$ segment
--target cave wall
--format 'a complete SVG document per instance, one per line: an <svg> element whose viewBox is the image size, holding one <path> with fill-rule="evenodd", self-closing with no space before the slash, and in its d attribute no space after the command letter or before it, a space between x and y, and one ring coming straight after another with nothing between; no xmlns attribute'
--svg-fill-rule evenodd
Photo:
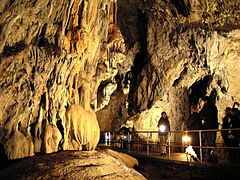
<svg viewBox="0 0 240 180"><path fill-rule="evenodd" d="M98 85L103 81L107 79L113 79L118 71L117 63L125 60L123 39L121 33L116 25L116 1L108 0L95 0L91 1L83 0L73 0L69 1L59 0L37 0L31 1L21 0L17 1L3 0L0 6L0 99L0 143L9 159L15 159L33 155L36 153L48 153L55 152L59 150L73 150L81 149L81 145L86 145L87 150L91 142L84 142L91 136L95 136L94 147L99 138L99 127L94 110L97 108L97 93ZM92 132L92 127L96 127L98 130ZM89 119L93 122L90 123L83 123Z"/></svg>
<svg viewBox="0 0 240 180"><path fill-rule="evenodd" d="M201 1L188 1L148 1L143 3L141 7L142 12L146 13L147 27L147 62L134 80L131 87L129 96L131 96L129 107L132 107L131 111L135 114L141 113L141 115L133 119L137 130L157 130L156 125L162 111L166 111L169 116L172 130L180 130L185 128L185 123L189 113L189 106L193 103L197 102L191 102L190 94L193 92L192 86L203 79L204 77L209 76L209 82L201 88L207 91L203 95L214 95L216 98L216 103L219 113L219 124L223 116L224 110L227 106L232 106L233 102L240 100L238 83L240 79L238 75L240 70L239 41L240 36L239 21L239 1ZM202 97L198 97L198 101Z"/></svg>
<svg viewBox="0 0 240 180"><path fill-rule="evenodd" d="M96 142L91 143L92 134L99 134L98 122L101 130L118 130L122 124L129 120L133 122L136 130L157 130L156 125L162 111L166 111L169 116L172 130L179 130L184 128L184 123L189 113L189 106L197 93L194 87L206 77L209 77L208 83L203 83L204 95L214 94L219 112L219 123L226 106L232 106L233 101L240 101L238 81L240 70L239 48L240 42L239 5L238 1L216 0L169 0L165 1L155 0L146 1L138 0L123 0L119 1L111 0L79 0L63 1L37 0L31 1L21 0L17 1L3 0L0 7L0 142L8 158L13 159L31 156L37 153L49 153L61 150L81 150L83 145L90 150L96 146ZM198 102L200 96L196 96L194 102ZM89 129L84 134L82 129ZM92 126L96 131L92 132Z"/></svg>
<svg viewBox="0 0 240 180"><path fill-rule="evenodd" d="M162 111L166 111L169 116L172 130L180 130L186 128L186 123L189 113L189 108L191 104L198 104L201 109L199 102L200 98L206 95L214 95L219 114L219 123L221 123L225 108L232 105L234 101L240 101L238 81L239 82L240 61L239 50L240 27L239 14L240 13L238 1L215 0L211 1L207 0L183 0L177 1L173 0L163 1L153 0L149 1L131 0L118 1L118 25L126 41L126 53L129 61L132 63L131 68L130 88L127 100L128 115L125 121L129 119L133 121L136 130L157 130L156 126L159 118ZM124 122L120 112L119 115L112 117L108 115L108 122L114 123ZM208 76L208 81L199 86L196 91L195 85L203 81ZM104 109L106 115L112 110ZM108 126L110 131L117 127Z"/></svg>

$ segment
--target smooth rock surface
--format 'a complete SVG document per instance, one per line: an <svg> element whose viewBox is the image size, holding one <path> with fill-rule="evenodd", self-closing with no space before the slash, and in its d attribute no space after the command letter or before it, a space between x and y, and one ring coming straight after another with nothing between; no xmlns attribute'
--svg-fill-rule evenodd
<svg viewBox="0 0 240 180"><path fill-rule="evenodd" d="M129 163L125 164L124 161L131 161L131 166L136 165L137 160L125 154L120 153L110 150L102 150L100 151L68 151L62 152L39 156L35 156L21 161L7 168L0 171L0 178L3 179L61 179L83 180L98 179L102 179L113 180L111 179L123 180L127 179L132 180L146 180L143 176L135 170L128 166ZM113 156L110 154L114 154Z"/></svg>

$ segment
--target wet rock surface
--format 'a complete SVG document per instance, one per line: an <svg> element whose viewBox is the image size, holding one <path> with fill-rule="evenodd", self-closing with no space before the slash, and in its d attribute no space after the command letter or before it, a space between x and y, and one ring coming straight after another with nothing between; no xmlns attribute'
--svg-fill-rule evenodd
<svg viewBox="0 0 240 180"><path fill-rule="evenodd" d="M77 179L81 180L94 179L110 179L108 180L117 179L142 180L147 179L131 167L137 165L137 160L125 154L116 152L111 150L99 150L97 151L68 151L56 153L45 155L41 155L32 157L22 160L17 163L13 164L6 168L0 171L0 178L3 179L55 179Z"/></svg>

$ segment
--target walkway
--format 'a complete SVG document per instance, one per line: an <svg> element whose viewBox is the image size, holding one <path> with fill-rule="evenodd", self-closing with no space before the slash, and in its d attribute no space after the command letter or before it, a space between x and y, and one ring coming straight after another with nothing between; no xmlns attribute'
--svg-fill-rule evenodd
<svg viewBox="0 0 240 180"><path fill-rule="evenodd" d="M240 168L240 161L238 160L231 162L229 162L225 160L220 160L216 163L212 163L208 162L205 160L203 162L195 161L191 158L192 159L187 159L190 157L183 153L175 152L171 152L170 157L169 158L169 154L164 155L160 155L159 152L149 152L147 155L146 151L132 150L131 150L129 154L128 149L124 149L104 144L98 144L98 148L103 149L107 148L110 149L128 154L134 157L139 158L139 157L153 159L159 161L178 164L192 165L190 166L196 165L213 166L211 165L218 166L236 166Z"/></svg>
<svg viewBox="0 0 240 180"><path fill-rule="evenodd" d="M152 158L164 160L169 161L173 161L177 163L186 163L193 162L193 160L187 159L190 157L187 157L185 153L171 153L169 158L169 154L163 155L161 155L157 152L151 152L148 154L144 151L131 150L129 154L127 149L118 148L116 147L112 147L108 145L102 144L98 144L98 147L102 149L103 148L107 148L122 152L128 154L132 155L133 156L148 156Z"/></svg>

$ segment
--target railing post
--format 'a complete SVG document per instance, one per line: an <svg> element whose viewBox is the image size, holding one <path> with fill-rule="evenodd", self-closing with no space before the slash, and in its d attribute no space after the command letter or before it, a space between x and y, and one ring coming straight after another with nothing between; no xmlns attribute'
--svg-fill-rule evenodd
<svg viewBox="0 0 240 180"><path fill-rule="evenodd" d="M149 143L148 132L147 135L147 157L149 154Z"/></svg>
<svg viewBox="0 0 240 180"><path fill-rule="evenodd" d="M170 160L171 156L171 150L170 147L171 149L170 144L171 146L170 141L170 130L168 133L168 157Z"/></svg>
<svg viewBox="0 0 240 180"><path fill-rule="evenodd" d="M109 130L108 135L108 145L111 146L111 132Z"/></svg>
<svg viewBox="0 0 240 180"><path fill-rule="evenodd" d="M124 136L125 135L121 135L120 142L121 140L121 147L123 150L123 146L124 138L123 140Z"/></svg>
<svg viewBox="0 0 240 180"><path fill-rule="evenodd" d="M138 146L138 152L140 150L139 143L139 133L138 136L137 140Z"/></svg>
<svg viewBox="0 0 240 180"><path fill-rule="evenodd" d="M202 134L200 129L199 134L199 138L200 152L200 161L202 162L203 157L202 154L202 137L201 133Z"/></svg>
<svg viewBox="0 0 240 180"><path fill-rule="evenodd" d="M115 139L115 135L114 130L112 136L111 142L112 140L112 147L114 147Z"/></svg>
<svg viewBox="0 0 240 180"><path fill-rule="evenodd" d="M130 155L130 133L128 131L127 143L128 141L128 152Z"/></svg>

